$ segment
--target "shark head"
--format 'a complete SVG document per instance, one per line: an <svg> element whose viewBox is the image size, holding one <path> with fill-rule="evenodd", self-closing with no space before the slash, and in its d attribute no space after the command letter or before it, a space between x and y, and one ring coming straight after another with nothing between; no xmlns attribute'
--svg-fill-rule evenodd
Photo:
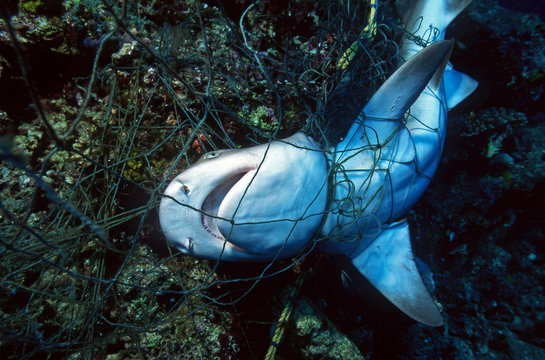
<svg viewBox="0 0 545 360"><path fill-rule="evenodd" d="M300 132L286 139L243 149L214 151L206 154L196 163L173 179L165 191L159 207L159 216L162 229L167 239L182 252L190 255L212 259L262 261L292 256L307 245L321 222L325 212L327 192L327 169L325 156L315 141Z"/></svg>

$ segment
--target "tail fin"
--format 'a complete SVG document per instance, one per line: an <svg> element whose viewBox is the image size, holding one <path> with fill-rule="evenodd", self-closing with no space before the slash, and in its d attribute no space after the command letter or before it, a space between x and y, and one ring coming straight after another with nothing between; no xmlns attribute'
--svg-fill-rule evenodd
<svg viewBox="0 0 545 360"><path fill-rule="evenodd" d="M468 4L472 2L472 0L448 0L446 3L446 10L447 16L446 21L447 19L447 24L450 24L455 17L466 8Z"/></svg>
<svg viewBox="0 0 545 360"><path fill-rule="evenodd" d="M408 31L413 32L420 26L422 31L426 31L429 25L432 24L443 32L450 23L472 0L398 0L395 5L400 16ZM419 18L424 16L423 23L420 23Z"/></svg>

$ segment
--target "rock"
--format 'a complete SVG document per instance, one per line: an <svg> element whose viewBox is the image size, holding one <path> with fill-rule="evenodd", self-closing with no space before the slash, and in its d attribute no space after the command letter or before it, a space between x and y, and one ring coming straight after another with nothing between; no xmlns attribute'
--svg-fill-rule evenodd
<svg viewBox="0 0 545 360"><path fill-rule="evenodd" d="M508 346L511 353L511 358L521 360L526 360L545 359L545 349L536 346L525 342L519 339L515 334L508 330L506 330L505 333Z"/></svg>

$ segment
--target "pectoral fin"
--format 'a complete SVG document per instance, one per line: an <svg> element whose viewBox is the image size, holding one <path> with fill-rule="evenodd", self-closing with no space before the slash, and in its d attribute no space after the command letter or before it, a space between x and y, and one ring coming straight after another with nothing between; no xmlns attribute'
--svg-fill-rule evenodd
<svg viewBox="0 0 545 360"><path fill-rule="evenodd" d="M408 224L406 219L392 224L377 237L362 253L351 259L352 263L360 273L364 276L389 300L407 315L424 324L432 326L440 326L443 322L442 316L433 300L429 294L417 269L411 249Z"/></svg>

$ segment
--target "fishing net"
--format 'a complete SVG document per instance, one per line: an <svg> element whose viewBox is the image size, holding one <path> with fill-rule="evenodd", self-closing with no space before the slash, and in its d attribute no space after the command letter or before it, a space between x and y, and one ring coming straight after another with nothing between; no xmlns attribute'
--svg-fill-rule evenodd
<svg viewBox="0 0 545 360"><path fill-rule="evenodd" d="M2 132L14 135L2 138L0 157L2 161L0 243L0 350L4 358L30 359L48 357L100 358L173 356L178 359L261 353L255 347L268 346L270 323L262 324L261 340L246 332L236 338L234 328L244 329L237 321L235 306L261 279L291 269L307 252L293 260L264 264L257 275L233 277L218 271L218 262L183 256L167 243L159 227L157 209L166 185L173 177L197 161L202 154L217 149L245 147L281 139L301 130L326 149L340 140L369 97L396 67L400 31L388 3L378 10L376 33L368 38L362 37L369 9L365 1L227 2L103 1L66 1L59 18L64 27L60 35L49 29L53 40L38 51L32 39L39 26L26 25L48 20L22 11L7 24L14 7L2 4L2 67L3 71ZM81 61L78 71L56 68L60 75L55 80L38 73L40 50L48 55L61 52L69 62ZM352 46L356 55L340 69L339 59ZM6 77L25 93L8 94Z"/></svg>

